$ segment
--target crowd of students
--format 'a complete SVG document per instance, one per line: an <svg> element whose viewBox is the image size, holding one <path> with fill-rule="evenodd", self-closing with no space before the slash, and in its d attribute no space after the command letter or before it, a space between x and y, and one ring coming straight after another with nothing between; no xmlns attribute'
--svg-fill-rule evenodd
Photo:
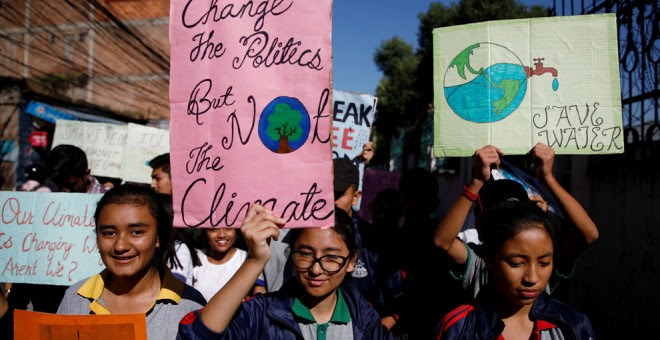
<svg viewBox="0 0 660 340"><path fill-rule="evenodd" d="M548 211L548 202L539 196L530 196L520 183L512 180L494 180L491 171L499 167L502 151L489 145L474 152L474 176L438 223L429 216L438 205L439 187L433 175L418 168L402 174L399 190L389 189L379 193L372 205L373 222L364 221L354 208L360 197L358 168L352 161L342 158L334 159L335 222L333 228L283 229L287 222L258 203L251 206L240 229L212 228L193 230L173 227L169 154L152 159L152 187L124 184L108 190L89 174L84 152L73 146L58 146L50 152L58 158L47 161L47 177L30 184L28 190L52 191L105 192L95 210L97 244L105 270L70 287L27 285L5 286L0 298L0 312L6 322L12 309L25 309L29 300L34 310L64 314L102 314L145 313L149 339L429 339L595 339L588 317L554 298L555 288L573 273L579 252L598 239L598 228L579 203L559 183L553 175L554 151L544 144L537 144L530 152L536 175L556 200L561 212ZM464 241L458 237L471 213L475 214L478 239ZM368 144L360 159L368 163L372 148Z"/></svg>

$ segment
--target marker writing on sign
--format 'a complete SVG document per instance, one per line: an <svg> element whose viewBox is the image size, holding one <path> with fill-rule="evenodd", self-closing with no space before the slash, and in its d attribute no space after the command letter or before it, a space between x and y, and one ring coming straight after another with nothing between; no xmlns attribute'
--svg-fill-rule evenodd
<svg viewBox="0 0 660 340"><path fill-rule="evenodd" d="M312 145L316 140L322 144L325 144L329 142L331 135L330 131L328 131L327 136L323 140L319 133L319 123L321 119L326 118L330 116L329 114L323 115L325 109L329 100L329 89L325 88L322 92L319 101L316 116L312 118L315 120L314 133L311 141Z"/></svg>
<svg viewBox="0 0 660 340"><path fill-rule="evenodd" d="M213 145L208 143L209 142L204 142L204 144L191 150L188 155L189 159L186 163L186 172L190 174L204 170L219 171L225 166L221 164L221 157L219 156L214 157L213 160L206 153L213 149Z"/></svg>
<svg viewBox="0 0 660 340"><path fill-rule="evenodd" d="M34 219L34 214L30 211L26 211L22 210L20 202L17 198L12 197L5 200L2 209L2 214L1 218L3 224L8 224L15 223L18 225L32 224Z"/></svg>
<svg viewBox="0 0 660 340"><path fill-rule="evenodd" d="M0 250L4 249L8 249L12 248L13 244L13 237L11 236L5 239L3 239L6 233L2 232L0 232Z"/></svg>
<svg viewBox="0 0 660 340"><path fill-rule="evenodd" d="M9 258L5 264L2 274L4 277L8 271L11 276L33 276L37 275L37 268L38 260L36 260L32 263L28 264L22 264L15 261L13 257L9 257Z"/></svg>
<svg viewBox="0 0 660 340"><path fill-rule="evenodd" d="M583 111L579 105L546 106L542 113L537 112L532 116L532 121L538 136L544 138L544 143L551 147L562 148L589 149L596 152L603 151L606 147L608 152L613 148L620 151L624 147L616 142L622 133L621 127L617 126L603 126L605 120L596 114L601 103L595 102L591 105L585 103Z"/></svg>
<svg viewBox="0 0 660 340"><path fill-rule="evenodd" d="M317 49L315 52L310 49L305 49L299 53L298 48L302 46L302 42L290 37L284 44L276 37L271 40L269 34L264 31L258 31L248 36L244 36L239 39L239 43L243 46L247 46L242 57L234 57L232 64L233 69L240 69L243 65L246 59L252 59L252 67L257 68L263 66L268 69L273 66L289 64L308 68L318 71L322 70L321 49Z"/></svg>
<svg viewBox="0 0 660 340"><path fill-rule="evenodd" d="M214 30L211 30L207 37L204 41L204 36L205 32L200 33L192 37L193 42L197 41L197 45L191 50L189 58L192 63L198 60L206 59L210 60L219 58L223 56L226 51L222 42L217 42L215 43L211 41L214 34Z"/></svg>
<svg viewBox="0 0 660 340"><path fill-rule="evenodd" d="M251 94L247 99L248 102L252 104L252 119L249 130L246 137L244 137L241 131L241 128L236 111L234 111L227 117L227 122L231 122L231 137L224 136L221 140L221 146L226 150L231 149L233 145L235 133L238 135L239 141L242 145L246 145L250 139L253 131L256 119L256 103L254 98Z"/></svg>
<svg viewBox="0 0 660 340"><path fill-rule="evenodd" d="M242 18L246 16L250 18L257 18L253 27L254 31L262 30L266 15L278 16L284 13L293 5L293 1L276 0L248 1L240 5L231 3L225 4L222 8L218 8L218 0L198 0L188 0L183 10L181 20L184 27L189 28L193 28L200 24L204 25L210 20L217 22L230 18ZM200 14L198 9L205 5L209 8Z"/></svg>
<svg viewBox="0 0 660 340"><path fill-rule="evenodd" d="M45 226L54 226L61 227L65 226L74 227L80 226L85 227L94 227L95 225L92 213L88 216L89 209L90 210L88 205L86 205L82 216L75 213L66 213L66 209L61 207L61 204L51 200L47 206L42 217L42 221Z"/></svg>
<svg viewBox="0 0 660 340"><path fill-rule="evenodd" d="M200 191L202 192L215 189L206 187L207 182L205 178L198 178L189 185L184 194L181 203L181 214L183 222L187 227L199 227L203 225L210 225L214 227L220 225L232 227L240 217L244 217L247 213L251 202L235 202L238 197L238 192L232 192L229 196L229 201L224 201L227 190L227 183L221 183L215 190L214 196L207 208L195 206L195 210L204 209L208 209L208 215L203 219L197 223L187 222L186 215L190 208L187 204L188 198L196 196L195 191ZM312 183L307 191L300 193L301 201L293 200L285 203L281 216L288 222L294 220L298 221L319 220L327 220L332 214L332 209L326 209L328 203L325 199L315 196L322 193L318 188L318 183ZM268 199L256 201L272 210L276 210L279 207L277 198L266 198ZM322 210L329 210L323 213ZM236 210L235 205L239 207Z"/></svg>
<svg viewBox="0 0 660 340"><path fill-rule="evenodd" d="M21 248L23 252L36 251L44 251L44 250L48 252L47 257L48 260L53 260L55 252L62 250L62 259L66 260L70 254L71 250L76 244L71 242L63 241L60 235L59 240L55 241L46 240L40 239L37 233L31 232L26 235L23 240Z"/></svg>
<svg viewBox="0 0 660 340"><path fill-rule="evenodd" d="M226 89L224 94L209 99L208 96L212 89L212 80L207 78L199 82L193 89L189 97L187 108L187 114L195 117L197 125L203 125L203 121L200 121L200 116L212 109L218 109L227 106L234 105L235 101L230 99L233 95L232 91L234 87L230 86Z"/></svg>
<svg viewBox="0 0 660 340"><path fill-rule="evenodd" d="M78 267L78 262L76 261L71 261L72 267L73 268L69 270L68 275L68 280L69 282L72 281L71 275Z"/></svg>

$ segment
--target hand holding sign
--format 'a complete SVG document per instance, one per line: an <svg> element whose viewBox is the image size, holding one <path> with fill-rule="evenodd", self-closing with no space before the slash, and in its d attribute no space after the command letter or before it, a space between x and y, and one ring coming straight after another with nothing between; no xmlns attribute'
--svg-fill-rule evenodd
<svg viewBox="0 0 660 340"><path fill-rule="evenodd" d="M554 161L555 153L554 149L542 143L537 143L534 147L530 152L533 158L534 169L537 177L540 179L544 179L553 176L552 170Z"/></svg>
<svg viewBox="0 0 660 340"><path fill-rule="evenodd" d="M504 153L500 149L496 147L491 145L487 145L477 150L474 155L475 161L475 169L474 178L480 181L484 182L489 180L491 176L491 169L495 169L499 168L500 162L500 156Z"/></svg>
<svg viewBox="0 0 660 340"><path fill-rule="evenodd" d="M284 219L276 217L273 212L257 204L253 204L250 208L248 212L241 228L241 232L247 243L249 251L249 257L265 264L270 258L270 239L278 240L279 234L279 227L283 226L286 222Z"/></svg>
<svg viewBox="0 0 660 340"><path fill-rule="evenodd" d="M357 156L363 159L365 165L368 165L373 157L374 153L374 151L373 142L369 141L363 145L363 149L361 153Z"/></svg>

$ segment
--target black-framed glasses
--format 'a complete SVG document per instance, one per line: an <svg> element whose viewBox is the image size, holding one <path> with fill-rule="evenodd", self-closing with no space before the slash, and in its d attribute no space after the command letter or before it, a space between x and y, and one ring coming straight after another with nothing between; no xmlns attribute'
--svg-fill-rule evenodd
<svg viewBox="0 0 660 340"><path fill-rule="evenodd" d="M309 252L301 251L291 251L291 258L293 265L298 269L307 270L315 265L314 264L318 262L323 270L329 274L333 274L338 272L346 265L349 256L331 255L326 255L319 257L315 257L315 255Z"/></svg>

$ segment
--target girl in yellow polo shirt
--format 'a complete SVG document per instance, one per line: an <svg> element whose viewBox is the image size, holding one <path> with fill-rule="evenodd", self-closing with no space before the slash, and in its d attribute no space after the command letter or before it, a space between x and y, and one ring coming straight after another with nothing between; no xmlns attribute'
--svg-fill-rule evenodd
<svg viewBox="0 0 660 340"><path fill-rule="evenodd" d="M150 339L174 339L177 331L177 322L188 312L201 308L206 302L198 291L175 278L165 264L165 249L173 250L173 242L171 226L168 217L160 200L152 189L130 185L123 185L107 192L98 203L95 213L97 244L100 255L106 269L91 278L80 281L68 289L58 309L58 314L113 314L146 313L147 334Z"/></svg>

